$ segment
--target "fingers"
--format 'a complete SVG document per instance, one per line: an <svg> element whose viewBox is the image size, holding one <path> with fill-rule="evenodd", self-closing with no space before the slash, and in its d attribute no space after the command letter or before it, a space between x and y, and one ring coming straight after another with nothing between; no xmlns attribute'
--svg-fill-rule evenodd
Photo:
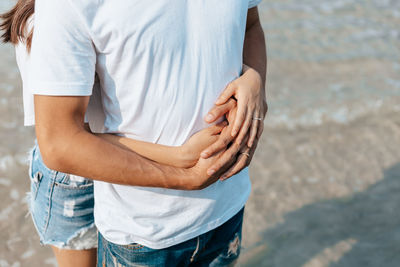
<svg viewBox="0 0 400 267"><path fill-rule="evenodd" d="M204 119L207 123L211 123L215 121L224 115L236 106L236 102L234 99L230 98L227 103L221 105L217 105L215 106L209 111Z"/></svg>
<svg viewBox="0 0 400 267"><path fill-rule="evenodd" d="M224 103L230 98L233 96L236 90L236 85L235 87L233 83L229 83L227 86L218 98L216 102L215 103L216 105L220 105Z"/></svg>
<svg viewBox="0 0 400 267"><path fill-rule="evenodd" d="M243 102L238 103L238 105L236 117L234 122L231 134L234 138L235 137L242 125L245 119L247 110L246 104L243 104Z"/></svg>
<svg viewBox="0 0 400 267"><path fill-rule="evenodd" d="M251 108L247 109L246 118L235 141L236 142L239 144L241 144L243 143L243 139L249 131L248 130L252 121L252 112L249 111L253 109Z"/></svg>
<svg viewBox="0 0 400 267"><path fill-rule="evenodd" d="M250 164L256 148L254 145L251 149L247 147L244 151L240 152L240 153L237 160L235 164L221 176L220 180L225 180L238 173Z"/></svg>
<svg viewBox="0 0 400 267"><path fill-rule="evenodd" d="M259 107L257 107L254 113L252 120L252 124L250 130L250 137L247 146L252 148L254 140L257 135L258 131L258 124L262 122L254 118L259 118L260 114Z"/></svg>
<svg viewBox="0 0 400 267"><path fill-rule="evenodd" d="M203 158L207 158L216 153L217 152L221 151L221 150L226 148L229 143L233 140L233 138L230 133L230 131L226 130L223 129L217 141L210 146L201 153L201 157ZM224 129L228 129L230 128L226 128Z"/></svg>
<svg viewBox="0 0 400 267"><path fill-rule="evenodd" d="M257 137L258 141L260 139L263 132L264 127L264 123L265 122L261 121L258 126Z"/></svg>
<svg viewBox="0 0 400 267"><path fill-rule="evenodd" d="M236 164L235 164L221 176L220 180L225 180L230 177L237 173L247 166L248 155L241 153L238 157Z"/></svg>
<svg viewBox="0 0 400 267"><path fill-rule="evenodd" d="M213 136L214 135L221 133L221 132L224 128L225 127L229 124L228 123L227 121L223 121L219 123L210 127L209 126L210 132Z"/></svg>
<svg viewBox="0 0 400 267"><path fill-rule="evenodd" d="M239 143L235 142L219 157L219 159L208 169L207 174L214 173L227 166L229 167L231 165L236 161L236 157L240 149L242 149L243 145ZM246 139L245 144L247 141L248 135L246 135Z"/></svg>

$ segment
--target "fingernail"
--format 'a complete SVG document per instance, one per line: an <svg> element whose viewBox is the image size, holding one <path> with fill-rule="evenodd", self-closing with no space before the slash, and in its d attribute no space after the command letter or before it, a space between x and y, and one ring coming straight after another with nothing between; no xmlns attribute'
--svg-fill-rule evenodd
<svg viewBox="0 0 400 267"><path fill-rule="evenodd" d="M226 176L223 176L219 179L222 181L226 179Z"/></svg>
<svg viewBox="0 0 400 267"><path fill-rule="evenodd" d="M207 120L205 121L210 121L215 117L211 114L207 114L205 119Z"/></svg>
<svg viewBox="0 0 400 267"><path fill-rule="evenodd" d="M202 152L201 155L202 158L206 158L208 155L208 153L204 152Z"/></svg>
<svg viewBox="0 0 400 267"><path fill-rule="evenodd" d="M232 131L231 135L234 137L234 135L235 137L237 132L236 131Z"/></svg>
<svg viewBox="0 0 400 267"><path fill-rule="evenodd" d="M215 172L215 170L213 169L209 170L208 170L207 174L208 172L208 175L213 175Z"/></svg>

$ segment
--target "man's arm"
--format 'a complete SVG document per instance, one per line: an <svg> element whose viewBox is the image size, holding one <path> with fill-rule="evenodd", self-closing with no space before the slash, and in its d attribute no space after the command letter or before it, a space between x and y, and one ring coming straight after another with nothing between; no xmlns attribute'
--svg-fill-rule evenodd
<svg viewBox="0 0 400 267"><path fill-rule="evenodd" d="M257 6L249 9L247 17L245 38L244 42L243 55L243 63L248 66L256 70L260 75L262 79L264 87L262 91L263 96L264 100L264 117L267 111L267 106L265 94L265 90L267 67L267 58L266 43L264 33L261 25Z"/></svg>
<svg viewBox="0 0 400 267"><path fill-rule="evenodd" d="M194 189L201 189L216 181L217 178L207 176L206 169L216 158L209 160L201 160L192 168L188 169L178 168L162 165L146 159L135 153L121 148L106 141L88 132L84 126L84 116L89 100L89 96L53 96L35 95L35 106L36 134L44 162L49 168L94 179L111 183L119 184L189 190Z"/></svg>

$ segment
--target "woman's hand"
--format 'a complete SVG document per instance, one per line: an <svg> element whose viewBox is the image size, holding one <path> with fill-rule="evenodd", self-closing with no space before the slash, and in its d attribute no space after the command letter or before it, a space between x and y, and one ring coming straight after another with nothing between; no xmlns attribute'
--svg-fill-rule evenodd
<svg viewBox="0 0 400 267"><path fill-rule="evenodd" d="M256 148L258 140L262 133L264 124L263 123L264 118L267 111L267 105L265 99L265 95L261 77L254 69L244 65L243 70L243 75L229 84L217 100L216 107L234 97L237 99L237 110L232 110L228 115L229 126L221 132L220 137L217 141L201 153L201 157L206 158L221 150L226 148L228 144L232 145L224 152L216 163L207 171L210 175L225 166L227 162L232 161L232 158L236 158L235 164L226 172L220 177L223 179L230 177L241 170L249 164ZM219 117L206 115L206 122L212 122ZM212 109L209 114L214 114Z"/></svg>
<svg viewBox="0 0 400 267"><path fill-rule="evenodd" d="M228 84L228 85L216 101L216 107L225 103L233 97L237 100L237 105L238 109L235 121L233 123L231 134L233 138L236 137L236 142L241 143L249 130L250 129L248 144L250 148L253 144L254 140L257 136L257 133L261 134L259 127L262 127L264 118L267 111L267 105L266 105L264 88L261 76L257 71L243 64L243 73L240 77ZM213 110L211 110L204 120L209 123L213 122L219 118L213 115ZM223 145L221 142L218 148L222 149ZM206 151L211 154L217 151Z"/></svg>
<svg viewBox="0 0 400 267"><path fill-rule="evenodd" d="M210 146L217 141L221 132L225 126L229 123L225 120L215 125L211 126L200 131L191 136L182 146L178 147L179 161L179 167L189 168L194 166L198 161L200 157L200 153L205 149ZM219 106L215 106L212 110L212 116L220 118L227 114L236 107L236 102L234 99L230 99L225 103Z"/></svg>
<svg viewBox="0 0 400 267"><path fill-rule="evenodd" d="M217 140L220 133L227 124L227 121L222 121L222 122L204 129L196 133L189 138L183 145L178 148L179 158L180 158L179 163L179 167L188 168L192 167L199 161L201 151L213 144Z"/></svg>

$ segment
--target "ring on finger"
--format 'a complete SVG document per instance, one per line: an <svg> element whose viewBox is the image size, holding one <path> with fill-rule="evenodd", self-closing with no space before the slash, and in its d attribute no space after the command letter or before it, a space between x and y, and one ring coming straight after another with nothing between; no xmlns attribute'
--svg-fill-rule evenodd
<svg viewBox="0 0 400 267"><path fill-rule="evenodd" d="M246 155L248 157L250 157L250 154L246 152L241 152L241 154Z"/></svg>
<svg viewBox="0 0 400 267"><path fill-rule="evenodd" d="M257 120L261 121L263 119L260 117L253 117L253 120Z"/></svg>

